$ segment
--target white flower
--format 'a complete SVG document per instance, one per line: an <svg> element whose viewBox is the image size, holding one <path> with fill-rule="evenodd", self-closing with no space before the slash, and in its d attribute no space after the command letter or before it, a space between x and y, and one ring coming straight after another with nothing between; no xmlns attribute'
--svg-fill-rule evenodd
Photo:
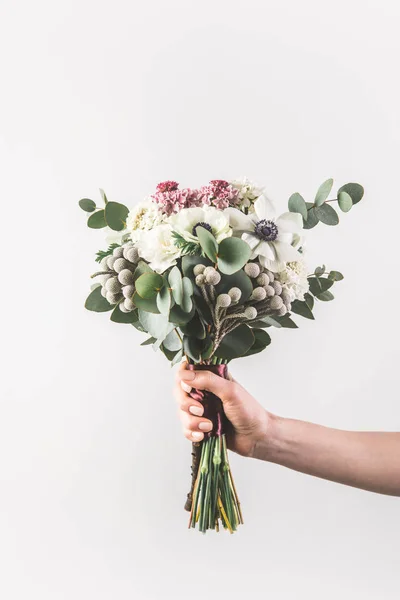
<svg viewBox="0 0 400 600"><path fill-rule="evenodd" d="M258 257L261 264L273 272L283 271L286 262L297 261L300 255L292 245L292 243L300 233L302 226L302 219L300 214L288 212L284 213L276 220L272 202L262 195L254 202L254 212L246 215L236 208L229 208L224 211L228 218L234 234L246 241L252 250L252 258Z"/></svg>
<svg viewBox="0 0 400 600"><path fill-rule="evenodd" d="M258 186L254 183L250 181L246 176L238 180L234 180L229 182L234 188L238 190L238 195L236 203L238 208L242 209L251 207L254 203L257 198L262 195L264 188Z"/></svg>
<svg viewBox="0 0 400 600"><path fill-rule="evenodd" d="M157 205L150 200L144 200L136 205L129 213L127 219L127 229L130 234L132 241L136 242L141 236L143 231L148 231L165 222L165 217L158 208Z"/></svg>
<svg viewBox="0 0 400 600"><path fill-rule="evenodd" d="M210 206L203 207L196 207L183 209L169 218L169 222L173 230L181 236L188 242L199 243L196 231L196 227L200 226L204 227L212 233L219 244L223 239L232 235L232 231L229 226L228 218L222 211Z"/></svg>
<svg viewBox="0 0 400 600"><path fill-rule="evenodd" d="M309 291L309 283L307 277L308 273L305 261L300 257L296 262L287 262L285 269L279 273L279 280L282 284L284 289L288 290L290 294L292 303L295 300L304 300L304 294Z"/></svg>
<svg viewBox="0 0 400 600"><path fill-rule="evenodd" d="M176 264L176 260L179 256L180 252L174 244L171 227L167 224L161 224L148 231L144 230L136 244L140 257L145 259L153 270L159 273L163 273L168 268Z"/></svg>

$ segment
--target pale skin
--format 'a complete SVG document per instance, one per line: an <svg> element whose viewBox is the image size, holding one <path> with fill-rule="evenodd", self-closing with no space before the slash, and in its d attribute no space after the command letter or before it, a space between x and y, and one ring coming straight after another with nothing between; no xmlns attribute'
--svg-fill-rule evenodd
<svg viewBox="0 0 400 600"><path fill-rule="evenodd" d="M303 473L377 493L400 496L400 432L362 432L338 430L307 422L279 417L269 412L236 381L224 379L208 371L189 371L183 362L178 371L174 390L185 437L191 441L202 441L205 432L212 431L212 422L203 417L203 407L201 403L191 398L188 392L193 388L210 391L221 398L225 412L232 425L232 431L228 436L228 448L243 456L272 462Z"/></svg>

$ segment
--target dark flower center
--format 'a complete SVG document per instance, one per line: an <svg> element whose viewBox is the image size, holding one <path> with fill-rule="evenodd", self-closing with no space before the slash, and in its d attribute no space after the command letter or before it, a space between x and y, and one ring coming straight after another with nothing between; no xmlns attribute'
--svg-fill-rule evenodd
<svg viewBox="0 0 400 600"><path fill-rule="evenodd" d="M208 223L204 222L199 222L193 227L192 232L192 234L197 237L197 233L196 230L198 227L202 227L211 233L212 233L212 229L210 225Z"/></svg>
<svg viewBox="0 0 400 600"><path fill-rule="evenodd" d="M255 226L255 234L261 239L265 241L273 241L277 239L278 233L278 228L274 222L270 220L262 219Z"/></svg>

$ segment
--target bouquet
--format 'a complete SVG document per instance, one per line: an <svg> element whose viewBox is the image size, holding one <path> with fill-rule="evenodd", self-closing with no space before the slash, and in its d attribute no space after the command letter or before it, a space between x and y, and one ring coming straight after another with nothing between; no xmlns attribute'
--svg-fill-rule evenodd
<svg viewBox="0 0 400 600"><path fill-rule="evenodd" d="M87 310L98 312L111 312L111 321L132 326L149 337L142 343L161 351L173 365L185 358L190 369L210 369L222 377L227 377L227 365L231 360L259 353L270 345L271 338L267 330L273 328L297 328L294 315L313 320L314 301L333 301L332 286L344 277L339 271L329 270L323 265L310 272L304 257L304 230L312 229L320 223L333 227L340 221L336 207L345 214L363 198L363 187L356 183L349 183L339 188L330 200L334 180L329 179L320 186L313 201L309 203L297 192L288 199L288 211L277 217L272 204L262 189L245 179L232 181L214 180L198 189L182 188L173 180L159 183L154 194L129 210L125 205L107 199L101 189L102 207L87 197L79 201L80 207L89 214L87 224L92 229L108 228L108 248L97 253L98 268L92 276L96 281L85 303ZM214 429L200 442L192 444L192 481L185 507L190 513L189 526L205 532L209 529L219 530L221 526L232 533L244 521L228 458L226 435L229 426L220 400L208 391L192 390L192 395L204 403L204 416L212 420Z"/></svg>

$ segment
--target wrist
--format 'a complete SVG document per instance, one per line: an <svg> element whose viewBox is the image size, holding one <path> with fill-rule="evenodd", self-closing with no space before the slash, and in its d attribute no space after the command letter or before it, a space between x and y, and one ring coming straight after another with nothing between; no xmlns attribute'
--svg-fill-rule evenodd
<svg viewBox="0 0 400 600"><path fill-rule="evenodd" d="M284 427L285 419L266 411L266 426L255 441L251 457L261 460L272 462L277 462L278 456L281 450L284 437Z"/></svg>

